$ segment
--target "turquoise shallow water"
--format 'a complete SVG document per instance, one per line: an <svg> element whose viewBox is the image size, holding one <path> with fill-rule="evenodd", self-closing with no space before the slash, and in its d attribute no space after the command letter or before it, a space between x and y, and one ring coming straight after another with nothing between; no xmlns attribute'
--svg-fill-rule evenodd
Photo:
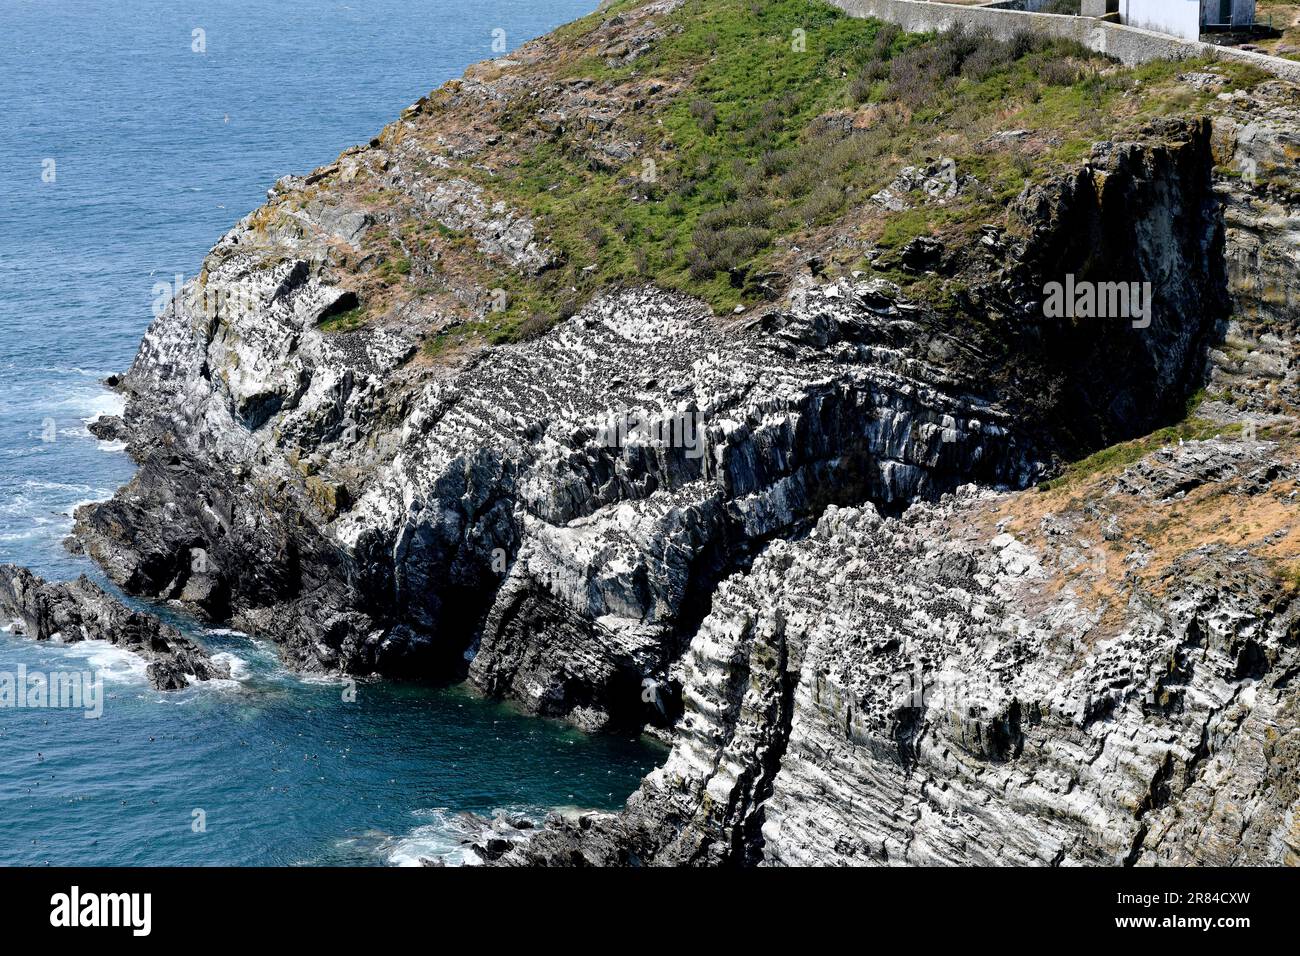
<svg viewBox="0 0 1300 956"><path fill-rule="evenodd" d="M94 440L84 423L118 404L98 381L128 365L150 316L153 283L194 274L206 249L286 172L305 172L370 136L412 101L492 52L493 30L504 30L509 46L590 11L595 0L207 0L201 4L168 0L6 0L0 7L0 562L19 562L52 579L97 571L61 548L76 504L105 497L130 476L132 465L118 448ZM355 864L412 862L420 854L458 855L458 812L506 809L538 816L554 806L618 806L659 755L624 739L592 738L475 698L464 691L362 682L355 702L345 702L339 684L305 682L281 669L271 648L240 635L206 632L177 621L234 662L239 680L168 695L150 690L139 662L108 647L38 645L0 631L0 671L96 669L107 676L104 716L90 721L74 710L0 709L0 864ZM206 53L191 51L195 29L204 30ZM202 810L206 831L194 832L195 810Z"/></svg>

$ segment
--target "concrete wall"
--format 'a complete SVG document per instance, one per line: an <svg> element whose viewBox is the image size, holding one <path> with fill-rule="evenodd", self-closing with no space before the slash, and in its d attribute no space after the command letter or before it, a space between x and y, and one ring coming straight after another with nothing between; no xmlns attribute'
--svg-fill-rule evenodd
<svg viewBox="0 0 1300 956"><path fill-rule="evenodd" d="M1165 33L1193 41L1199 41L1202 7L1202 0L1120 0L1119 10L1123 25Z"/></svg>
<svg viewBox="0 0 1300 956"><path fill-rule="evenodd" d="M960 24L983 28L998 39L1009 39L1020 31L1074 40L1093 50L1130 65L1158 59L1181 59L1203 56L1246 63L1300 85L1300 63L1249 51L1190 41L1139 28L1118 25L1089 18L1026 12L980 6L966 6L922 0L827 0L851 16L872 17L894 23L910 32L943 32Z"/></svg>

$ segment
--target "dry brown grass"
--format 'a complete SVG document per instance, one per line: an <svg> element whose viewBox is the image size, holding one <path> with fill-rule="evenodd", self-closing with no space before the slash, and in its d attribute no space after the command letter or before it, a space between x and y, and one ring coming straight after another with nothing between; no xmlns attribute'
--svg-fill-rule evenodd
<svg viewBox="0 0 1300 956"><path fill-rule="evenodd" d="M1263 493L1248 495L1244 477L1203 484L1179 499L1159 501L1113 490L1115 480L1128 466L1117 465L1076 482L1044 492L1032 489L1010 496L982 517L982 530L991 537L999 525L1039 553L1052 576L1035 591L1044 606L1070 594L1082 605L1102 615L1091 636L1094 641L1113 634L1125 623L1127 600L1135 586L1158 596L1168 588L1176 561L1189 552L1207 545L1246 551L1265 560L1276 572L1279 581L1292 590L1300 577L1300 494L1300 481L1279 477ZM1276 456L1293 468L1300 468L1300 442L1286 437ZM1107 560L1079 564L1079 554L1099 554L1081 547L1085 542L1089 549L1101 548ZM1045 525L1054 522L1068 524L1072 530L1066 535L1047 535ZM1105 541L1105 531L1112 515L1119 532L1115 541ZM1125 557L1138 550L1145 554L1145 565L1126 564Z"/></svg>
<svg viewBox="0 0 1300 956"><path fill-rule="evenodd" d="M1300 4L1286 3L1275 3L1268 0L1259 0L1256 9L1257 22L1266 23L1271 18L1274 27L1282 32L1282 36L1276 38L1254 41L1254 45L1271 54L1292 59L1300 59Z"/></svg>

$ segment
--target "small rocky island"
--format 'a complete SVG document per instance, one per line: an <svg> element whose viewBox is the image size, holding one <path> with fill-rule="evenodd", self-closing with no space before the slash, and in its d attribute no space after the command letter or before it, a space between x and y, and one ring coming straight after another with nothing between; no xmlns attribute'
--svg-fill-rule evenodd
<svg viewBox="0 0 1300 956"><path fill-rule="evenodd" d="M58 640L71 644L87 640L103 640L148 660L147 677L155 689L179 690L196 681L231 678L229 665L212 659L205 649L156 617L130 608L84 576L72 582L47 583L23 568L0 564L0 620L8 621L13 632L39 641Z"/></svg>

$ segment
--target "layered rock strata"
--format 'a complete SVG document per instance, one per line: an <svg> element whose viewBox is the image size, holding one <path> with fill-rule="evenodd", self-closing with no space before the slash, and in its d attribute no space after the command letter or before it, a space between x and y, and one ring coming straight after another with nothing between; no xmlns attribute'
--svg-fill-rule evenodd
<svg viewBox="0 0 1300 956"><path fill-rule="evenodd" d="M808 538L773 543L748 572L728 579L679 665L687 703L668 762L649 776L621 814L552 821L545 831L504 858L506 862L555 864L1148 865L1300 864L1300 794L1293 768L1300 755L1300 630L1295 590L1278 579L1274 562L1300 545L1295 457L1268 442L1194 442L1155 456L1084 492L1084 501L1057 511L1065 496L1010 495L967 487L889 519L872 508L828 509ZM1214 531L1186 550L1140 536L1154 521L1180 511L1207 518ZM1216 520L1234 512L1233 497L1279 508L1278 526L1239 535Z"/></svg>

